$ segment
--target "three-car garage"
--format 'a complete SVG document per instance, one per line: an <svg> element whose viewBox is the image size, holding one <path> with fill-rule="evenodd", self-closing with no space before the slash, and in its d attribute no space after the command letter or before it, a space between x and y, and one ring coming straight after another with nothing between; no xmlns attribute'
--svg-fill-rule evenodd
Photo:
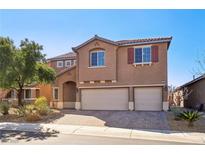
<svg viewBox="0 0 205 154"><path fill-rule="evenodd" d="M84 110L129 110L129 96L133 96L134 108L134 110L139 111L161 111L162 109L162 87L134 87L133 90L133 95L129 95L129 88L101 88L91 89L93 88L87 89L82 89L81 92L81 109Z"/></svg>

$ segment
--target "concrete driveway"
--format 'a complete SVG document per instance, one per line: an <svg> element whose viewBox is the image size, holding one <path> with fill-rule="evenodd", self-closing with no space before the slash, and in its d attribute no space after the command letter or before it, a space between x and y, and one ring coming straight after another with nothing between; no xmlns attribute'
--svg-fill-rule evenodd
<svg viewBox="0 0 205 154"><path fill-rule="evenodd" d="M129 112L131 111L86 111L66 110L61 110L64 115L64 116L56 120L52 123L59 124L82 125L93 126L99 126L103 127L104 126L121 128L138 129L152 129L169 130L169 126L167 121L166 114L163 112L153 112L135 111Z"/></svg>

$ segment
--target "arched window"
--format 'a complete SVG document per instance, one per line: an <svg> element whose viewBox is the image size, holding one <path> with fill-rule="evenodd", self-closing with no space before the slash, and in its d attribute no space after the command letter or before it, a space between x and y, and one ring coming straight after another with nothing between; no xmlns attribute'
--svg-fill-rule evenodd
<svg viewBox="0 0 205 154"><path fill-rule="evenodd" d="M106 64L104 63L105 51L101 49L99 50L95 50L90 52L90 67L96 67L103 66Z"/></svg>

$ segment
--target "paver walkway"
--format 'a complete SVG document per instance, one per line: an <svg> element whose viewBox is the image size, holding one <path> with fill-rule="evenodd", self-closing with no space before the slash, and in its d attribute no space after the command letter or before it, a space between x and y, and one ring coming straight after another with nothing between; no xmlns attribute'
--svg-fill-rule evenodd
<svg viewBox="0 0 205 154"><path fill-rule="evenodd" d="M55 124L81 125L88 126L99 126L104 127L104 126L120 128L137 129L149 129L166 130L170 130L169 127L166 117L166 114L163 112L154 112L134 111L133 112L127 111L86 111L66 110L62 110L62 113L64 113L64 116L58 119L53 122Z"/></svg>

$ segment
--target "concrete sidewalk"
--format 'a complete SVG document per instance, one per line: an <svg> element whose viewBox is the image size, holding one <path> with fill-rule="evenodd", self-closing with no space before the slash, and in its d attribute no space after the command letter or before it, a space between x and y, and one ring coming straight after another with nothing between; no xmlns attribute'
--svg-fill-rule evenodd
<svg viewBox="0 0 205 154"><path fill-rule="evenodd" d="M153 140L162 141L181 142L186 143L201 144L205 144L205 133L195 133L181 132L177 132L165 130L142 130L126 129L107 127L100 127L86 126L70 125L48 124L42 124L22 123L0 123L0 130L11 130L22 131L39 132L56 131L63 134L84 135L95 136L112 137L116 137L129 139L140 139Z"/></svg>

